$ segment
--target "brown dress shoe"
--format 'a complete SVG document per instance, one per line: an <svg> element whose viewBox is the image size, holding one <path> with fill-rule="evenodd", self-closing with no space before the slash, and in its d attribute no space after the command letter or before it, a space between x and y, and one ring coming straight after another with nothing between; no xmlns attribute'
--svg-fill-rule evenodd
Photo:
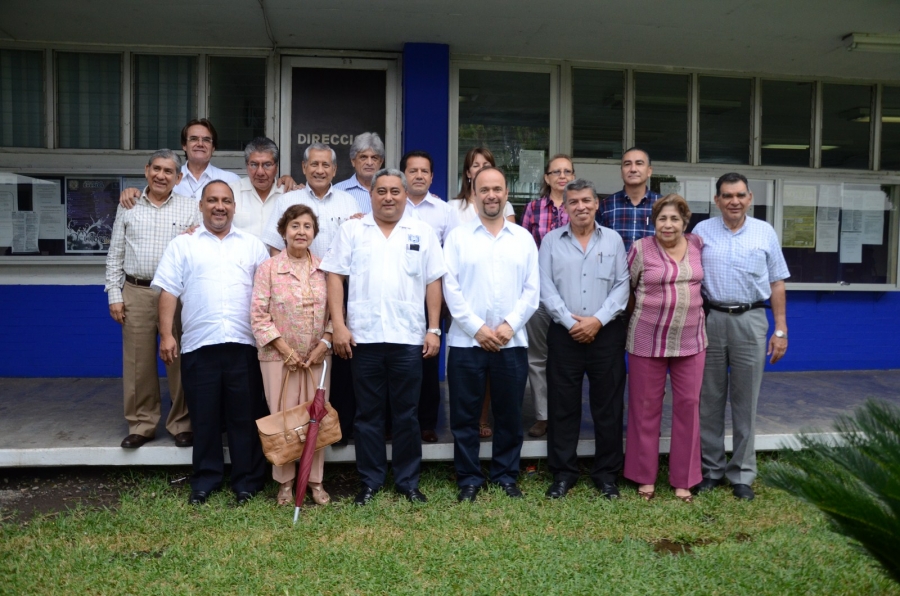
<svg viewBox="0 0 900 596"><path fill-rule="evenodd" d="M174 436L176 447L191 447L193 444L193 432L181 432Z"/></svg>
<svg viewBox="0 0 900 596"><path fill-rule="evenodd" d="M528 434L533 437L539 437L544 436L547 432L547 424L548 424L546 420L537 420L531 428L529 429Z"/></svg>
<svg viewBox="0 0 900 596"><path fill-rule="evenodd" d="M129 434L121 443L121 447L128 449L135 449L140 447L153 438L151 438L136 434Z"/></svg>
<svg viewBox="0 0 900 596"><path fill-rule="evenodd" d="M434 430L422 430L421 435L422 441L430 443L434 443L438 441L438 436Z"/></svg>

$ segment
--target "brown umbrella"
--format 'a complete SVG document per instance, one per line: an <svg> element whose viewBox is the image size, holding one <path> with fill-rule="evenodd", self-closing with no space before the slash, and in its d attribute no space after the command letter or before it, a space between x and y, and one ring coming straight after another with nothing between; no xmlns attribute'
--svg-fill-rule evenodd
<svg viewBox="0 0 900 596"><path fill-rule="evenodd" d="M319 428L319 421L326 415L325 402L325 382L327 366L327 362L323 361L322 375L312 403L308 408L310 418L303 450L299 463L299 469L297 475L295 502L294 525L297 522L301 505L304 499L314 453L316 449L316 445Z"/></svg>

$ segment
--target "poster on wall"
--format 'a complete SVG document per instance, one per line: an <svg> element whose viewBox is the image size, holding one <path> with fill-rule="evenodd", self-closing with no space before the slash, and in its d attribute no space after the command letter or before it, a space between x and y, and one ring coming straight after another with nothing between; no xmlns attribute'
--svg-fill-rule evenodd
<svg viewBox="0 0 900 596"><path fill-rule="evenodd" d="M57 180L50 180L32 179L32 197L33 209L39 216L39 240L60 240L66 238L66 216L61 194L61 182Z"/></svg>
<svg viewBox="0 0 900 596"><path fill-rule="evenodd" d="M117 177L88 178L84 177L66 177L66 253L89 253L106 252L109 248L113 225L115 218L121 186L121 178Z"/></svg>
<svg viewBox="0 0 900 596"><path fill-rule="evenodd" d="M385 142L386 116L386 93L387 75L385 70L366 70L347 68L329 68L295 67L292 73L291 130L291 171L280 174L290 174L297 182L306 182L301 168L303 153L310 144L321 143L329 145L337 154L337 174L332 182L337 183L351 177L354 173L349 154L351 145L356 135L365 132L377 132Z"/></svg>
<svg viewBox="0 0 900 596"><path fill-rule="evenodd" d="M814 248L816 243L816 215L817 187L813 185L785 184L783 190L782 248Z"/></svg>

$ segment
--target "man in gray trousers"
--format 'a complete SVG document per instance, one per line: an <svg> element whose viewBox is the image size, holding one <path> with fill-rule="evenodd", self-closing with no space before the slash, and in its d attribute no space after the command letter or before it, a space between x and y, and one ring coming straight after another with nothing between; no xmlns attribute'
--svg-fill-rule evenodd
<svg viewBox="0 0 900 596"><path fill-rule="evenodd" d="M774 365L785 354L787 347L786 298L784 280L790 276L775 230L766 222L748 215L753 199L746 177L737 173L728 173L719 178L716 184L715 202L722 215L698 223L693 232L704 240L702 259L704 272L703 291L710 304L707 322L708 345L700 401L701 452L703 480L697 487L698 492L710 490L728 481L732 484L733 493L738 499L751 500L755 497L751 485L757 473L754 439L757 403L767 354ZM727 464L724 443L725 403L730 397L733 425L733 454ZM765 300L770 300L776 330L767 343L768 323Z"/></svg>

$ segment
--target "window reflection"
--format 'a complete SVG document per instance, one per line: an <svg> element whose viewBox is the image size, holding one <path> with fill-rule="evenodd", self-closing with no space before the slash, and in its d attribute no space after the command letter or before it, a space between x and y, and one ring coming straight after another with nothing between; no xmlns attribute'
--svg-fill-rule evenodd
<svg viewBox="0 0 900 596"><path fill-rule="evenodd" d="M700 76L699 81L699 161L713 163L748 164L750 159L751 100L751 80L741 79Z"/></svg>
<svg viewBox="0 0 900 596"><path fill-rule="evenodd" d="M265 136L265 111L266 71L264 58L210 57L209 62L209 107L210 118L217 128L219 150L229 150L242 151L247 143L257 136Z"/></svg>
<svg viewBox="0 0 900 596"><path fill-rule="evenodd" d="M762 81L762 110L761 161L762 165L772 165L810 167L810 160L811 107L813 84L808 82L782 81Z"/></svg>
<svg viewBox="0 0 900 596"><path fill-rule="evenodd" d="M574 157L588 158L615 159L621 158L623 150L624 73L620 71L610 71L587 69L574 69L573 76L573 151Z"/></svg>
<svg viewBox="0 0 900 596"><path fill-rule="evenodd" d="M688 117L689 79L688 75L681 75L650 73L635 73L635 135L636 145L646 150L654 161L688 161Z"/></svg>
<svg viewBox="0 0 900 596"><path fill-rule="evenodd" d="M881 170L900 170L900 87L894 87L884 86L882 93L882 103Z"/></svg>
<svg viewBox="0 0 900 596"><path fill-rule="evenodd" d="M823 117L821 166L826 167L862 169L869 169L869 157L872 90L871 86L853 85L825 84L823 90Z"/></svg>

